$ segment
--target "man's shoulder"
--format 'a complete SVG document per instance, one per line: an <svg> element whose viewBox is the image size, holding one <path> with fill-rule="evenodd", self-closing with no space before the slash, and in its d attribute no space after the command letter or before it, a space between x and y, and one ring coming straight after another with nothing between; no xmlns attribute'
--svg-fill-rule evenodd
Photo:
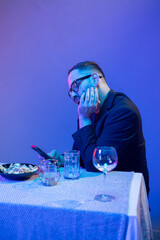
<svg viewBox="0 0 160 240"><path fill-rule="evenodd" d="M124 93L120 92L114 92L115 95L114 100L115 101L119 102L117 101L123 102L127 102L125 103L132 102L132 103L134 102L130 99L132 98L127 97L129 96Z"/></svg>
<svg viewBox="0 0 160 240"><path fill-rule="evenodd" d="M110 105L108 109L107 102L106 103L106 110L108 111L103 112L103 119L107 117L107 120L111 119L113 121L126 120L133 119L133 121L139 121L140 117L140 114L138 109L134 102L125 94L121 92L116 92L112 90L112 91L109 97L112 98L112 102L110 102Z"/></svg>
<svg viewBox="0 0 160 240"><path fill-rule="evenodd" d="M113 110L126 111L138 113L139 112L137 107L135 103L125 94L121 92L115 92L115 96L112 104L112 108L111 109Z"/></svg>

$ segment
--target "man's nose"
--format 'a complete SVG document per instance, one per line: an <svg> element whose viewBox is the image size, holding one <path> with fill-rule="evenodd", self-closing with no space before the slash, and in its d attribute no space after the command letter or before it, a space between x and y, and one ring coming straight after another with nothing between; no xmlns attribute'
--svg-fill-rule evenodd
<svg viewBox="0 0 160 240"><path fill-rule="evenodd" d="M77 97L77 92L73 91L72 92L72 97L73 99L76 95Z"/></svg>

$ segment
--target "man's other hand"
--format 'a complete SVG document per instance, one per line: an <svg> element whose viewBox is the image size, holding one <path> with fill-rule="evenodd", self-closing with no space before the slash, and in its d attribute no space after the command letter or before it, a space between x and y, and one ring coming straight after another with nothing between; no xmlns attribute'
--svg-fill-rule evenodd
<svg viewBox="0 0 160 240"><path fill-rule="evenodd" d="M59 154L55 149L53 150L49 153L47 154L52 158L58 160L59 165L62 166L64 165L64 156Z"/></svg>

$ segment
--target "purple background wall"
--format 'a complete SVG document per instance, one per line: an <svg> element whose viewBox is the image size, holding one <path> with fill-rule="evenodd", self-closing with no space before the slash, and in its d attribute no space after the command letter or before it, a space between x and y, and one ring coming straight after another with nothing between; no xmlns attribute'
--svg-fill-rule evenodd
<svg viewBox="0 0 160 240"><path fill-rule="evenodd" d="M30 149L30 145L34 144L48 152L55 147L60 153L72 147L72 139L71 134L76 130L77 108L67 96L67 70L79 61L88 60L97 61L104 71L110 87L117 91L121 91L130 96L137 105L142 115L144 134L146 140L148 164L150 173L150 184L151 188L150 197L151 214L154 227L160 227L160 189L159 185L160 179L159 169L160 165L159 140L160 128L160 121L159 92L160 84L159 80L160 72L160 2L155 0L116 1L102 0L84 0L78 1L66 0L28 0L24 1L18 0L0 0L0 127L0 162L32 162L38 164L37 154Z"/></svg>

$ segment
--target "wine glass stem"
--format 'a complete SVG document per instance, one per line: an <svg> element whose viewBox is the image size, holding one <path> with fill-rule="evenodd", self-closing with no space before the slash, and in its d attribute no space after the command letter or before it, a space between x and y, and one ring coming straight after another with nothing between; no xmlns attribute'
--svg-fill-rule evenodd
<svg viewBox="0 0 160 240"><path fill-rule="evenodd" d="M102 184L103 188L103 192L104 196L105 196L107 192L106 189L107 182L106 181L107 172L103 172L105 173L102 175L104 175L103 180L103 186Z"/></svg>

